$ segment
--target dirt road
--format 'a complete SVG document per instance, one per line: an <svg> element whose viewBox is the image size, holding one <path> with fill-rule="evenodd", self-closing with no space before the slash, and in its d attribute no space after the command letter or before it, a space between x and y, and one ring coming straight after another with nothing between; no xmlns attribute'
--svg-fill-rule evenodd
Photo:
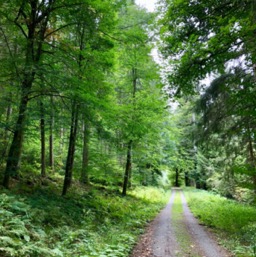
<svg viewBox="0 0 256 257"><path fill-rule="evenodd" d="M194 217L189 209L183 192L179 189L173 189L169 202L167 205L150 225L145 233L141 238L141 239L135 247L130 257L227 257L231 255L221 248L206 229L202 226L198 224L198 222Z"/></svg>

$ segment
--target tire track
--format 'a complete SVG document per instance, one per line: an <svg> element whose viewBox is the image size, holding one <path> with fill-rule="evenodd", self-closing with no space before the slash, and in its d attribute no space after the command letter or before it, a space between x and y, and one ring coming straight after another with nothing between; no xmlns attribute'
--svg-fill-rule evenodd
<svg viewBox="0 0 256 257"><path fill-rule="evenodd" d="M200 225L199 224L197 220L193 215L188 206L183 191L181 195L181 196L183 208L184 224L185 223L189 234L191 235L192 239L197 247L200 251L201 252L201 256L206 257L227 257L231 255L226 252L226 251L219 246L215 240L213 240L208 231L207 231Z"/></svg>
<svg viewBox="0 0 256 257"><path fill-rule="evenodd" d="M150 225L145 233L134 249L130 257L230 257L231 255L221 247L217 243L206 229L198 223L197 219L192 214L188 206L184 195L181 189L173 188L170 199L167 205ZM182 204L182 211L174 213L175 207L177 211L177 207L175 204L179 205L179 210ZM178 201L176 197L182 197Z"/></svg>
<svg viewBox="0 0 256 257"><path fill-rule="evenodd" d="M153 238L153 255L157 257L175 257L176 255L180 250L177 242L175 237L173 236L175 233L173 229L174 227L172 223L171 214L172 206L175 198L176 192L177 191L173 190L168 204L167 205L156 218L154 223Z"/></svg>

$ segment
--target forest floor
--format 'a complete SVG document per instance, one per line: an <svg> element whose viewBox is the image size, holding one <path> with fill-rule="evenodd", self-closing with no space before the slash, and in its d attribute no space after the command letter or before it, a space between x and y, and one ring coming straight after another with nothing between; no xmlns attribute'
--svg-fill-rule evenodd
<svg viewBox="0 0 256 257"><path fill-rule="evenodd" d="M222 248L216 241L213 234L209 232L206 228L199 224L196 218L194 217L189 208L182 190L175 188L173 190L168 204L148 227L145 234L143 234L136 246L134 248L130 257L228 257L232 255Z"/></svg>

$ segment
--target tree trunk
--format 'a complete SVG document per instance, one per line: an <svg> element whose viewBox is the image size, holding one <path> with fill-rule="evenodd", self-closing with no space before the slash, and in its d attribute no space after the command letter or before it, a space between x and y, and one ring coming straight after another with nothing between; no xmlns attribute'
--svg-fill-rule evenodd
<svg viewBox="0 0 256 257"><path fill-rule="evenodd" d="M256 171L255 157L254 152L253 141L252 139L254 135L252 135L252 132L249 125L248 126L248 142L249 158L249 162L251 167L254 171L255 172L256 172L255 169ZM253 174L252 178L254 194L256 199L256 174Z"/></svg>
<svg viewBox="0 0 256 257"><path fill-rule="evenodd" d="M131 188L132 186L132 169L130 169L129 173L128 184L128 188Z"/></svg>
<svg viewBox="0 0 256 257"><path fill-rule="evenodd" d="M177 167L175 170L175 187L180 187L179 180L179 171Z"/></svg>
<svg viewBox="0 0 256 257"><path fill-rule="evenodd" d="M22 149L26 116L26 112L29 99L29 96L38 67L38 65L43 53L42 50L43 43L45 39L44 36L47 28L49 17L51 13L54 1L50 1L47 7L43 12L40 8L43 6L37 4L37 1L28 1L31 10L27 14L23 4L26 2L23 2L16 20L15 21L18 27L23 27L25 21L28 30L25 39L27 44L24 58L25 62L23 69L23 73L21 77L23 76L22 82L20 86L21 92L21 96L19 108L18 113L18 118L15 126L13 138L7 158L7 162L6 169L4 175L3 186L9 189L10 176L17 176L17 172L20 161ZM20 14L23 19L18 20ZM22 20L22 23L19 21Z"/></svg>
<svg viewBox="0 0 256 257"><path fill-rule="evenodd" d="M20 162L24 133L24 127L25 123L27 106L28 102L28 93L23 93L20 101L18 118L16 124L13 138L7 158L7 162L6 169L4 175L3 185L5 188L9 188L10 178L12 176L17 176L17 173ZM26 88L31 88L32 84L32 80L27 86Z"/></svg>
<svg viewBox="0 0 256 257"><path fill-rule="evenodd" d="M63 159L63 154L64 150L63 152L64 146L64 142L65 130L63 125L62 124L59 132L60 139L59 142L60 142L59 145L59 150L58 148L59 156L61 156L61 159Z"/></svg>
<svg viewBox="0 0 256 257"><path fill-rule="evenodd" d="M121 193L125 196L126 195L127 187L131 188L132 184L131 182L132 172L131 166L132 166L131 160L131 156L132 140L130 140L128 144L127 159L126 163L126 167L124 179L123 188L123 193ZM133 111L135 112L135 100L137 89L137 69L133 67L132 70L132 94L134 110Z"/></svg>
<svg viewBox="0 0 256 257"><path fill-rule="evenodd" d="M46 164L45 155L45 123L44 110L44 106L42 100L40 103L40 109L41 117L40 122L41 146L41 176L44 177L46 176L46 167L45 162Z"/></svg>
<svg viewBox="0 0 256 257"><path fill-rule="evenodd" d="M8 151L9 139L9 130L8 128L12 113L12 107L10 103L12 99L11 95L10 97L7 109L6 110L6 120L5 122L6 124L3 135L2 134L3 140L3 147L1 157L1 161L4 160L5 160L7 151Z"/></svg>
<svg viewBox="0 0 256 257"><path fill-rule="evenodd" d="M89 145L88 147L89 139L89 130L88 126L85 121L85 117L84 119L83 130L83 158L82 162L81 177L80 179L81 183L85 184L89 184L88 168L89 156Z"/></svg>
<svg viewBox="0 0 256 257"><path fill-rule="evenodd" d="M53 103L53 96L51 96L51 106L50 123L50 128L49 145L49 167L50 167L53 172L54 170L54 148L53 150L54 144L53 128L54 126L54 120Z"/></svg>
<svg viewBox="0 0 256 257"><path fill-rule="evenodd" d="M131 153L132 149L132 142L134 141L130 140L128 144L127 155L126 161L126 165L124 177L123 188L122 195L125 196L126 196L127 189L129 180L129 175L131 171L131 163L132 163L131 161L132 157Z"/></svg>
<svg viewBox="0 0 256 257"><path fill-rule="evenodd" d="M63 187L62 196L66 195L68 189L71 185L72 181L72 176L74 160L75 152L75 147L77 134L78 120L79 109L78 104L75 103L75 99L74 102L72 105L71 125L70 129L69 144L67 159L66 163L65 174L64 182Z"/></svg>
<svg viewBox="0 0 256 257"><path fill-rule="evenodd" d="M185 172L185 186L187 187L191 186L190 179L188 173L189 172Z"/></svg>

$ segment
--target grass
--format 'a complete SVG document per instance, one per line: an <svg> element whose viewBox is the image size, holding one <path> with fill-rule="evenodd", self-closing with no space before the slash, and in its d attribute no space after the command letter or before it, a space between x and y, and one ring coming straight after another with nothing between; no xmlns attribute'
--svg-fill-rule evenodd
<svg viewBox="0 0 256 257"><path fill-rule="evenodd" d="M185 192L191 210L198 219L204 224L212 228L217 232L222 244L234 253L238 257L256 257L256 210L255 206L251 206L233 201L212 193L200 190L190 189L186 189Z"/></svg>
<svg viewBox="0 0 256 257"><path fill-rule="evenodd" d="M35 257L48 256L58 256L69 257L73 256L86 257L121 257L128 256L130 251L138 236L143 230L148 221L152 220L161 208L165 205L168 198L168 193L156 188L136 188L130 192L127 197L122 197L119 191L95 186L85 189L77 185L68 196L64 198L59 196L59 192L55 190L50 185L47 187L39 188L26 193L20 191L15 193L12 191L0 190L0 256L6 257L13 256Z"/></svg>
<svg viewBox="0 0 256 257"><path fill-rule="evenodd" d="M181 257L185 255L183 254L188 255L192 257L198 257L198 255L197 254L193 252L193 242L190 236L187 231L185 223L183 221L183 210L181 198L181 192L177 191L175 195L174 201L172 209L172 223L173 227L176 237L176 239L182 252L176 254Z"/></svg>

